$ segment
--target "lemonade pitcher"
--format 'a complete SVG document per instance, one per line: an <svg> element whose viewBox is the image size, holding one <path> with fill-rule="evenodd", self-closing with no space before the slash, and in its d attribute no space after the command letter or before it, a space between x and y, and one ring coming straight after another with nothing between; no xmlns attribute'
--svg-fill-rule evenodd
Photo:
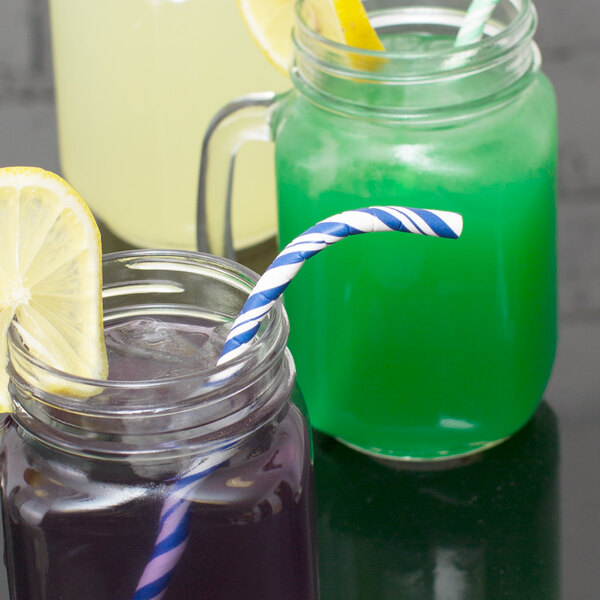
<svg viewBox="0 0 600 600"><path fill-rule="evenodd" d="M235 0L77 0L49 0L60 160L63 175L83 195L97 217L122 240L137 247L196 249L196 227L197 169L204 130L215 111L233 97L263 88L282 92L290 82L264 58L246 30ZM262 145L245 149L239 160L240 174L234 196L254 194L250 205L237 201L231 218L236 248L248 248L275 235L276 219L272 148ZM256 172L261 174L260 181L249 185Z"/></svg>
<svg viewBox="0 0 600 600"><path fill-rule="evenodd" d="M538 18L530 0L500 0L480 39L462 46L454 45L468 2L436 1L369 0L364 4L386 52L362 50L325 39L311 27L303 2L298 5L294 33L293 90L282 95L257 94L230 104L215 117L205 143L199 213L208 222L210 250L219 254L227 249L228 179L218 176L247 139L274 139L280 246L312 223L332 213L364 205L391 204L456 211L464 217L464 236L450 247L437 240L372 235L332 249L299 274L296 285L285 292L285 305L291 321L290 343L314 426L364 452L400 459L431 460L469 454L499 443L524 425L538 406L551 371L556 346L556 280L555 213L557 134L555 97L552 86L540 69L541 55L533 39Z"/></svg>

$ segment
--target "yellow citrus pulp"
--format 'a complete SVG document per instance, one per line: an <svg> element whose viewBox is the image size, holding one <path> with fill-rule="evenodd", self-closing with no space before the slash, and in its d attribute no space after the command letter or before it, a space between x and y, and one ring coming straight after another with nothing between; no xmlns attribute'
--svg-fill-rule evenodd
<svg viewBox="0 0 600 600"><path fill-rule="evenodd" d="M303 16L312 29L324 37L336 42L361 49L383 51L384 47L369 21L366 10L360 0L304 0L302 7ZM252 36L271 62L280 70L287 73L292 52L292 42L291 33L293 28L296 0L237 0L240 11ZM377 66L381 61L372 61L372 66Z"/></svg>
<svg viewBox="0 0 600 600"><path fill-rule="evenodd" d="M102 323L101 270L101 247L100 234L91 212L76 192L63 180L55 174L33 167L9 167L0 169L0 352L0 411L11 412L12 404L8 391L8 376L5 369L8 361L7 331L13 321L25 345L33 356L57 370L84 377L98 379L106 378L108 371Z"/></svg>

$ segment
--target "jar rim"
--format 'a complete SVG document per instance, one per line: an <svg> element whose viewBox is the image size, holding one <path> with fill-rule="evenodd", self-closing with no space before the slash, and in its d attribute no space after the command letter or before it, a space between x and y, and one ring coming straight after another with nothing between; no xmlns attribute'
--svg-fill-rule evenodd
<svg viewBox="0 0 600 600"><path fill-rule="evenodd" d="M203 382L211 382L210 396L221 395L230 384L233 376L242 373L253 378L270 369L276 361L280 359L286 347L289 326L282 302L277 302L264 320L259 335L260 343L251 344L245 352L222 365L178 375L155 379L123 380L86 378L59 370L30 354L13 324L8 331L9 363L8 367L11 377L16 376L31 384L21 375L22 369L33 369L50 378L62 382L71 389L101 389L103 393L149 392L198 381L197 389ZM200 252L177 250L128 250L123 252L110 253L103 256L103 267L115 263L125 264L126 268L150 270L158 261L164 266L170 266L176 271L198 268L207 272L219 273L230 280L238 289L251 291L259 277L255 272L231 260ZM121 405L113 403L107 406L84 401L86 415L103 415L117 417L121 414L155 412L156 406L150 403L125 402ZM49 392L49 396L58 408L69 411L81 409L83 399ZM115 287L105 283L103 287L103 300L115 292ZM256 369L261 373L248 373ZM22 366L18 368L13 363L18 363ZM106 311L103 319L107 322Z"/></svg>
<svg viewBox="0 0 600 600"><path fill-rule="evenodd" d="M451 44L464 19L465 11L460 11L450 2L424 6L410 0L396 0L394 7L381 0L381 9L369 4L371 22L379 32L388 32L396 38L405 34L431 36L431 42L419 49L420 41L407 49L398 48L381 52L351 47L328 39L315 31L303 18L303 0L298 0L296 7L296 26L293 33L294 54L291 75L296 90L318 107L337 114L382 122L391 121L419 126L462 121L500 108L518 97L534 81L541 62L539 50L533 40L537 24L537 15L532 0L502 0L499 16L488 21L486 35L478 42L458 47Z"/></svg>
<svg viewBox="0 0 600 600"><path fill-rule="evenodd" d="M537 17L532 0L506 0L517 9L516 17L492 36L484 36L479 40L459 47L422 50L408 50L381 51L352 47L325 37L305 23L302 13L303 0L296 0L295 7L295 23L293 35L294 46L298 48L299 44L298 37L309 40L337 52L349 52L354 55L366 58L384 58L388 60L400 60L415 59L421 57L430 59L454 56L469 55L473 53L473 49L494 48L504 49L512 39L520 40L525 33L536 27ZM439 14L444 7L433 6L428 10L424 7L411 7L410 3L404 7L397 7L389 9L400 12L409 11L416 15L419 11L431 14ZM449 14L453 14L457 18L464 19L465 12L457 9L445 9Z"/></svg>

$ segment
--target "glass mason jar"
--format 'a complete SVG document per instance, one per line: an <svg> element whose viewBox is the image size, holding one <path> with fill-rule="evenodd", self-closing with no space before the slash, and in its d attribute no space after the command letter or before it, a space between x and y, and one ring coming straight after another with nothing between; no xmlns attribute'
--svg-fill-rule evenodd
<svg viewBox="0 0 600 600"><path fill-rule="evenodd" d="M144 251L108 255L104 261L105 328L110 366L109 381L86 380L55 371L33 358L12 329L10 333L10 378L15 407L2 436L2 504L11 600L122 600L198 598L225 599L238 598L311 600L317 597L313 528L313 492L310 437L294 386L295 368L287 346L288 323L282 306L275 306L248 353L222 367L214 367L223 339L217 326L235 317L257 278L252 272L224 259L184 252Z"/></svg>
<svg viewBox="0 0 600 600"><path fill-rule="evenodd" d="M540 401L552 367L556 342L556 106L552 85L540 70L541 57L533 38L537 20L530 0L500 0L481 40L459 48L453 43L469 2L465 0L365 0L370 19L387 49L384 54L350 48L322 38L311 27L299 2L294 36L293 91L281 96L258 95L236 101L216 115L205 143L199 214L206 212L211 231L227 232L227 181L216 175L247 138L274 139L281 247L318 220L349 208L393 204L459 212L465 221L462 238L451 244L425 237L375 234L338 243L305 268L284 294L291 325L290 343L314 427L366 452L397 458L419 460L442 459L482 450L512 435L528 421ZM220 254L228 249L226 235L211 240L210 250Z"/></svg>

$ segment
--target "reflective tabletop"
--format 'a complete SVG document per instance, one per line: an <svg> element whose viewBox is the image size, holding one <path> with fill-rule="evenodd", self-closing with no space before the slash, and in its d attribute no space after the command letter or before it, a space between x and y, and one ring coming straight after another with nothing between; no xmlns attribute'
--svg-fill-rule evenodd
<svg viewBox="0 0 600 600"><path fill-rule="evenodd" d="M435 464L435 470L421 468L412 470L393 462L379 462L346 448L332 439L317 434L315 439L321 586L323 599L424 599L429 598L518 599L558 599L560 586L559 443L556 414L545 402L529 424L511 439L495 448L452 466Z"/></svg>

